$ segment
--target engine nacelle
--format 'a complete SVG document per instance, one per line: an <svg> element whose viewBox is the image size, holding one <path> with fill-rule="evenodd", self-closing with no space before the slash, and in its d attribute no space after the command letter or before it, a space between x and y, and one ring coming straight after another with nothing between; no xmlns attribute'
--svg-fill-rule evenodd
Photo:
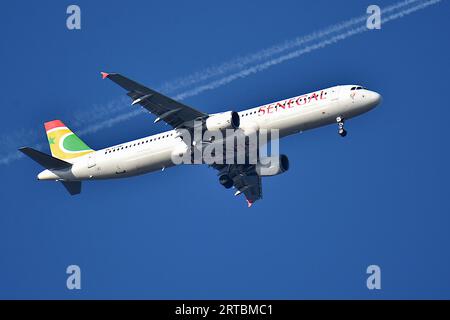
<svg viewBox="0 0 450 320"><path fill-rule="evenodd" d="M256 165L256 171L259 176L273 176L278 175L285 172L289 169L289 158L285 155L279 155L281 156L268 157L260 160Z"/></svg>
<svg viewBox="0 0 450 320"><path fill-rule="evenodd" d="M228 129L237 129L240 125L240 118L238 113L233 111L230 111L226 112L212 115L206 119L206 129L210 131L216 131Z"/></svg>
<svg viewBox="0 0 450 320"><path fill-rule="evenodd" d="M220 176L219 179L220 184L226 188L227 189L231 188L233 185L233 180L226 174L224 174Z"/></svg>

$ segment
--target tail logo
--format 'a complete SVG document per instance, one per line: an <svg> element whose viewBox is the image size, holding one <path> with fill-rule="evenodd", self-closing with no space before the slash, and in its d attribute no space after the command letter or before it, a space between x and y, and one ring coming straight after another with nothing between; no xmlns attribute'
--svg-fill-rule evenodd
<svg viewBox="0 0 450 320"><path fill-rule="evenodd" d="M50 147L52 155L57 158L62 159L70 159L82 156L89 153L94 151L88 146L77 136L59 120L55 120L50 122L45 123L45 126Z"/></svg>

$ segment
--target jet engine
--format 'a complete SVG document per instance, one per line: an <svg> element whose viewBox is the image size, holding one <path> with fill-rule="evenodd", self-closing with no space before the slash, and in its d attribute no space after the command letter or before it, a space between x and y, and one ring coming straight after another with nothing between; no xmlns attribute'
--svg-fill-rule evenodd
<svg viewBox="0 0 450 320"><path fill-rule="evenodd" d="M219 179L220 184L226 188L227 189L231 188L233 185L233 180L226 174L224 174L220 176Z"/></svg>
<svg viewBox="0 0 450 320"><path fill-rule="evenodd" d="M278 175L285 172L289 169L289 158L285 155L279 155L281 156L268 157L261 159L256 165L256 171L259 176L273 176Z"/></svg>
<svg viewBox="0 0 450 320"><path fill-rule="evenodd" d="M240 118L238 113L233 111L229 111L224 113L214 114L212 115L206 119L206 129L210 131L216 131L228 129L237 129L240 125Z"/></svg>

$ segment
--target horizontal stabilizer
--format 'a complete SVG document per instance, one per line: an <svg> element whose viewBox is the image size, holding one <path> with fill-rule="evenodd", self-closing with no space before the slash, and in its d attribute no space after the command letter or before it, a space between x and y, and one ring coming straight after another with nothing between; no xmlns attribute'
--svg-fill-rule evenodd
<svg viewBox="0 0 450 320"><path fill-rule="evenodd" d="M61 181L64 186L71 195L75 195L81 193L81 181Z"/></svg>
<svg viewBox="0 0 450 320"><path fill-rule="evenodd" d="M18 150L20 151L26 155L46 169L63 169L68 168L72 166L72 164L62 160L53 157L45 153L41 152L29 147L23 147Z"/></svg>

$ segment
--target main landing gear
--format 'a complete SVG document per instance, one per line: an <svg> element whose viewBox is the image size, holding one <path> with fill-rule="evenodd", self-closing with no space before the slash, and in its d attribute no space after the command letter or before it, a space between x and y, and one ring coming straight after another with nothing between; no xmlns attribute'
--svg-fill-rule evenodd
<svg viewBox="0 0 450 320"><path fill-rule="evenodd" d="M336 118L336 121L338 125L338 133L341 137L345 137L347 135L347 131L344 128L344 121L343 117L340 116Z"/></svg>

